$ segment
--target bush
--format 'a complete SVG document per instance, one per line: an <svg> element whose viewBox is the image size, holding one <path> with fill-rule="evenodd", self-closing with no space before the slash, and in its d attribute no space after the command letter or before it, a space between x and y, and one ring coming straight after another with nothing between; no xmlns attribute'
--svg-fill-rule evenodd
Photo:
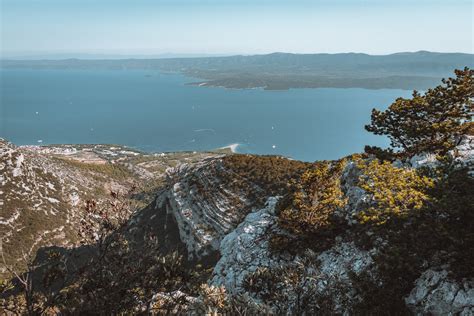
<svg viewBox="0 0 474 316"><path fill-rule="evenodd" d="M318 286L318 276L316 271L309 267L314 267L319 264L313 259L305 258L302 262L298 262L290 266L278 266L270 268L264 267L258 268L255 272L248 274L244 282L244 286L245 290L253 294L267 305L271 307L276 315L329 315L335 313L336 306L334 298L334 294L344 292L338 289L339 284L332 284L325 287L323 291Z"/></svg>
<svg viewBox="0 0 474 316"><path fill-rule="evenodd" d="M280 196L286 194L288 183L300 177L303 172L309 168L312 164L299 161L291 160L283 157L273 156L258 156L250 155L236 154L222 158L222 164L223 168L216 168L216 176L229 191L238 192L252 202L252 206L243 207L238 205L239 201L235 201L235 207L243 210L244 215L250 211L252 207L262 207L269 196ZM206 194L206 190L202 190L202 194Z"/></svg>
<svg viewBox="0 0 474 316"><path fill-rule="evenodd" d="M385 223L392 218L406 217L411 212L415 212L421 209L430 198L427 193L428 189L433 187L434 183L433 179L419 174L417 170L406 168L397 168L387 161L381 162L375 159L370 161L364 160L359 160L356 165L363 172L359 179L359 186L372 196L372 205L366 210L359 214L359 221L362 223L370 223L380 225Z"/></svg>
<svg viewBox="0 0 474 316"><path fill-rule="evenodd" d="M333 162L316 162L312 168L304 172L299 179L291 181L289 185L289 193L277 204L278 226L282 228L288 233L274 233L270 240L270 249L277 252L284 251L295 253L308 247L314 250L323 250L332 244L336 235L345 229L345 224L335 216L335 212L346 205L346 200L340 186L340 178L346 163L346 159Z"/></svg>
<svg viewBox="0 0 474 316"><path fill-rule="evenodd" d="M194 304L190 304L189 308L187 309L193 311L187 314L206 315L267 315L271 314L269 309L266 305L256 302L247 295L245 294L234 294L227 293L226 289L222 286L219 287L205 284L202 284L199 290L200 296Z"/></svg>
<svg viewBox="0 0 474 316"><path fill-rule="evenodd" d="M266 156L244 155L236 154L227 156L223 158L223 163L226 168L232 172L231 176L243 180L251 181L259 186L269 195L283 195L286 191L288 183L292 180L296 179L307 169L312 165L312 164L277 156Z"/></svg>
<svg viewBox="0 0 474 316"><path fill-rule="evenodd" d="M279 213L279 225L292 233L299 235L314 232L331 225L331 217L336 210L345 206L346 200L340 186L340 176L346 163L345 159L331 163L329 162L319 162L315 164L313 168L303 173L299 181L292 183L290 198L282 208Z"/></svg>
<svg viewBox="0 0 474 316"><path fill-rule="evenodd" d="M438 269L445 269L450 272L450 276L458 280L470 278L474 275L474 268L472 264L474 256L474 179L468 175L467 169L447 169L432 173L437 175L431 186L424 191L424 195L428 196L430 203L425 203L419 210L406 212L403 217L392 216L385 221L383 225L373 226L362 225L361 235L354 239L359 242L366 236L367 228L373 228L368 247L372 248L374 244L378 244L378 252L374 258L375 266L374 277L367 273L358 276L352 275L352 281L362 299L355 307L355 314L380 314L389 310L396 314L406 314L407 312L403 297L407 296L412 289L415 281L427 268ZM381 247L377 240L381 238L385 241Z"/></svg>
<svg viewBox="0 0 474 316"><path fill-rule="evenodd" d="M138 238L132 238L128 231L128 224L133 213L133 205L130 201L130 196L134 194L134 188L125 193L111 192L111 199L101 206L94 201L87 201L85 213L79 228L80 235L83 246L72 249L57 248L59 251L47 251L45 259L37 256L35 260L29 259L27 271L22 275L11 270L14 280L14 289L3 288L5 300L0 300L0 304L17 314L39 315L45 313L59 314L63 313L74 314L129 314L149 311L154 294L158 292L169 292L181 289L193 292L192 287L199 278L197 266L192 272L186 265L188 261L177 251L165 253L161 252L158 239L151 231Z"/></svg>

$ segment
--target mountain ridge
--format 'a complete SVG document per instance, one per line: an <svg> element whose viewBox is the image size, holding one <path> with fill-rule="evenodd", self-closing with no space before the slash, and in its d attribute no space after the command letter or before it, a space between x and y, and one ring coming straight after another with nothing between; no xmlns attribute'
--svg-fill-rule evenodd
<svg viewBox="0 0 474 316"><path fill-rule="evenodd" d="M202 80L190 84L201 86L242 89L261 88L269 90L283 90L293 88L320 88L324 87L380 89L384 88L413 90L414 89L425 89L438 83L438 78L450 76L453 69L468 67L474 68L474 55L465 53L440 53L421 51L410 53L396 53L388 55L371 55L360 53L320 54L307 54L275 53L262 55L186 58L152 59L87 60L76 59L58 60L2 60L1 67L5 69L21 68L36 69L108 69L120 70L135 69L149 71L174 72Z"/></svg>

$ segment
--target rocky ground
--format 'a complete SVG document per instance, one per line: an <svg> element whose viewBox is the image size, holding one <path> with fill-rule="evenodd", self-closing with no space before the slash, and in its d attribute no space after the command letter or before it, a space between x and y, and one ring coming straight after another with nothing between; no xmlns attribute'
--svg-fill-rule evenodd
<svg viewBox="0 0 474 316"><path fill-rule="evenodd" d="M144 207L153 199L156 191L164 184L166 169L185 162L191 162L219 155L215 153L169 153L147 154L121 146L107 145L66 145L44 146L17 146L0 139L0 235L2 239L2 250L7 264L16 267L24 266L23 257L33 256L38 248L50 245L69 247L76 245L78 240L78 223L83 218L85 201L89 200L106 201L111 192L126 192L133 185L138 185L137 208ZM7 273L2 263L0 270L0 274Z"/></svg>
<svg viewBox="0 0 474 316"><path fill-rule="evenodd" d="M304 301L321 312L349 314L361 303L364 294L359 280L366 277L373 283L381 283L380 256L389 240L375 230L360 231L355 228L357 215L370 204L371 197L357 184L360 173L355 162L349 159L340 177L341 189L348 203L335 214L344 227L326 248L310 247L303 252L285 251L276 252L271 246L273 235L286 233L278 224L278 205L285 191L284 183L291 183L291 177L283 178L279 175L298 175L309 165L276 157L271 158L242 155L229 156L223 153L181 153L145 154L118 146L91 145L79 146L17 147L2 140L0 144L0 232L3 238L3 249L8 264L21 266L19 259L22 253L33 253L40 247L51 245L74 247L77 234L76 225L83 211L84 201L90 198L106 199L108 192L125 189L133 183L142 183L142 191L138 196L143 200L127 227L129 233L150 229L163 238L165 248L181 247L191 263L206 261L213 268L207 284L224 289L227 294L237 296L246 295L256 305L264 305L275 313L293 313L300 310ZM418 314L451 315L474 315L474 276L458 278L452 276L448 265L440 265L427 261L422 271L401 299L407 312ZM474 168L474 137L466 137L457 149L456 156L457 165ZM418 168L437 164L430 155L412 158L411 167ZM295 271L292 284L278 277ZM360 234L369 236L374 242L365 245L359 240ZM268 303L268 297L279 295L281 304ZM195 303L199 298L179 292L179 296L187 296L186 301ZM156 298L165 299L176 294L156 293ZM259 284L266 278L271 280L271 287Z"/></svg>
<svg viewBox="0 0 474 316"><path fill-rule="evenodd" d="M214 176L211 166L222 168L219 158L204 160L196 164L183 165L168 171L168 189L157 196L157 207L166 204L168 213L175 217L179 229L181 240L186 246L190 256L204 256L209 253L201 249L218 250L220 257L214 268L209 283L217 287L224 286L228 294L237 295L248 294L248 277L256 272L279 269L289 270L303 266L301 274L305 276L298 285L284 283L274 286L284 293L286 308L297 303L298 286L304 287L306 293L310 292L314 300L326 299L330 296L329 311L347 314L361 301L360 290L354 283L358 276L368 275L377 283L377 255L388 241L380 237L369 248L361 246L353 233L341 233L330 248L319 252L309 249L305 252L295 255L287 252L276 253L270 249L271 238L278 230L276 210L280 196L269 197L264 207L253 207L254 202L241 192L229 191ZM474 279L468 277L458 281L449 274L449 266L437 266L426 261L425 270L413 284L412 289L402 298L406 305L407 310L415 314L454 315L474 315ZM354 163L349 162L341 176L343 191L348 200L346 207L337 214L350 227L354 224L356 216L360 211L366 208L371 198L363 189L357 186L358 172ZM458 147L456 152L458 165L474 169L474 137L466 137ZM436 165L436 160L432 155L413 157L410 164L416 168ZM275 293L253 292L256 303L264 301L264 297ZM199 193L196 183L200 183L205 190L206 194ZM368 230L367 234L374 234Z"/></svg>

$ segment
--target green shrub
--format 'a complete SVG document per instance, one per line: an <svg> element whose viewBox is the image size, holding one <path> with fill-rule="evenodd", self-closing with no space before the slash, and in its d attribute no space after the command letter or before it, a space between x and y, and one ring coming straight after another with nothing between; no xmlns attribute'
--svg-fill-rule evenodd
<svg viewBox="0 0 474 316"><path fill-rule="evenodd" d="M366 233L369 228L372 232L365 247L370 248L377 244L378 251L374 258L376 280L368 272L358 276L352 275L352 281L362 299L355 309L355 314L378 314L391 311L395 314L406 314L407 312L403 297L407 296L413 288L414 281L428 268L425 264L429 263L429 268L447 269L451 277L459 280L472 277L474 270L472 263L474 258L474 179L467 174L468 169L447 169L436 172L431 172L437 175L432 185L425 189L423 194L429 198L429 203L424 203L420 209L406 212L403 217L395 216L386 217L383 224L376 226L361 224L361 235L354 238L356 242L361 243L363 239L367 239ZM386 242L381 246L376 241L381 238Z"/></svg>
<svg viewBox="0 0 474 316"><path fill-rule="evenodd" d="M366 210L359 214L359 221L362 223L370 223L378 225L384 224L386 221L396 217L405 217L411 212L419 211L430 198L427 193L428 189L433 187L434 183L433 179L419 174L418 170L407 168L397 168L387 161L381 162L375 159L370 161L364 160L358 160L357 165L362 173L359 179L359 186L372 196L372 205Z"/></svg>
<svg viewBox="0 0 474 316"><path fill-rule="evenodd" d="M68 165L81 170L117 179L125 179L129 178L133 176L132 172L124 166L117 163L113 164L108 162L102 164L94 163L89 163L81 162L76 160L63 158L55 158Z"/></svg>
<svg viewBox="0 0 474 316"><path fill-rule="evenodd" d="M300 179L292 184L292 191L289 202L280 210L278 222L280 226L292 233L297 234L304 234L310 232L315 232L331 224L331 217L336 210L345 206L346 200L340 186L340 176L346 163L345 159L334 162L321 162L315 163L314 167L304 172Z"/></svg>
<svg viewBox="0 0 474 316"><path fill-rule="evenodd" d="M341 189L340 178L347 161L343 160L331 162L317 162L297 179L290 182L289 187L289 192L277 205L278 225L289 233L281 234L274 234L270 240L270 250L275 251L288 251L293 254L308 247L314 250L323 250L332 244L336 235L345 229L345 224L335 216L335 212L346 205L347 201Z"/></svg>
<svg viewBox="0 0 474 316"><path fill-rule="evenodd" d="M217 177L227 189L239 192L250 200L255 202L252 206L257 207L262 206L268 197L282 195L286 194L288 187L288 183L300 177L303 172L309 168L312 164L299 161L291 160L283 157L273 156L262 156L235 154L227 156L222 159L223 168L217 168L215 171ZM205 194L205 189L202 193Z"/></svg>

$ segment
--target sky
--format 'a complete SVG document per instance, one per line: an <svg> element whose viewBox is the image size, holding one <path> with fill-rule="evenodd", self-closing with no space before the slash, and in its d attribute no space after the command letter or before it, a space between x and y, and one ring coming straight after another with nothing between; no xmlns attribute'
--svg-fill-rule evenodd
<svg viewBox="0 0 474 316"><path fill-rule="evenodd" d="M233 0L0 0L0 14L1 26L0 53L2 57L44 55L116 55L125 56L170 54L179 55L208 55L261 54L274 52L321 53L359 52L373 54L387 54L397 52L425 50L443 52L460 52L473 53L473 0Z"/></svg>

